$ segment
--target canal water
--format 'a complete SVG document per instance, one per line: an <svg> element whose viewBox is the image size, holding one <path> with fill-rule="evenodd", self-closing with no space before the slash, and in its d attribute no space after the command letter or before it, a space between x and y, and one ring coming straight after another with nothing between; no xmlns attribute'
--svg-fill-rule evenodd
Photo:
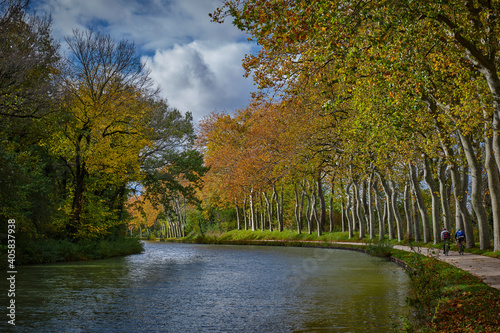
<svg viewBox="0 0 500 333"><path fill-rule="evenodd" d="M16 329L8 326L5 316L0 326L0 331L33 332L286 332L387 332L400 317L405 306L409 280L404 270L390 262L361 253L342 250L286 247L207 245L147 242L144 253L121 258L82 262L20 267L16 278Z"/></svg>

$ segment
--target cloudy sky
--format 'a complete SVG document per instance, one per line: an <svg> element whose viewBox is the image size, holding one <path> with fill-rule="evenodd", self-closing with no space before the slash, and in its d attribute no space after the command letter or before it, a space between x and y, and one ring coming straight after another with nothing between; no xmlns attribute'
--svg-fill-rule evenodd
<svg viewBox="0 0 500 333"><path fill-rule="evenodd" d="M152 70L152 76L161 88L163 96L167 98L170 105L184 112L191 111L196 122L213 111L224 111L229 113L248 104L250 97L250 92L255 90L251 78L243 78L242 60L245 54L257 51L255 44L249 43L246 36L229 22L222 24L212 23L208 15L221 5L222 0L39 0L32 0L32 7L38 14L51 13L53 21L53 36L62 43L65 36L72 35L72 30L94 27L118 40L124 39L134 42L142 56L143 61L148 63Z"/></svg>

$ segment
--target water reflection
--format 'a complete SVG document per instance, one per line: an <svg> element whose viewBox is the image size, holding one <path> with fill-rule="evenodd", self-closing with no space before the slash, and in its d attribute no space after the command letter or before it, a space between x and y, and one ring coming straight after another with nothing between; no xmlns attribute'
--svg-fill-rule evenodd
<svg viewBox="0 0 500 333"><path fill-rule="evenodd" d="M128 257L80 263L22 267L17 275L18 281L16 331L23 332L319 332L386 332L400 315L405 299L408 280L403 270L389 262L360 253L340 250L276 247L196 245L163 243L146 243L146 253ZM6 327L6 322L1 322L0 331Z"/></svg>

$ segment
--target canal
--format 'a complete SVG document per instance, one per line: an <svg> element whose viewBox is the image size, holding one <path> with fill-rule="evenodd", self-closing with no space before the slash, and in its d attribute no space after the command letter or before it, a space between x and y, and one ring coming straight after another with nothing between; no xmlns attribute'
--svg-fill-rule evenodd
<svg viewBox="0 0 500 333"><path fill-rule="evenodd" d="M401 316L405 307L409 280L403 269L388 261L358 252L330 249L258 246L204 245L146 242L144 254L94 261L20 267L17 276L15 332L387 332ZM9 329L4 317L0 330Z"/></svg>

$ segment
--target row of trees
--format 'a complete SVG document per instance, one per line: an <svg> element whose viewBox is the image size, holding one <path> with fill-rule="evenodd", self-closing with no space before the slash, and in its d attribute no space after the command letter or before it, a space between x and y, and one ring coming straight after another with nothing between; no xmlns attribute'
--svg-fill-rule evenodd
<svg viewBox="0 0 500 333"><path fill-rule="evenodd" d="M101 238L125 233L128 219L126 204L134 188L139 188L145 198L154 196L156 204L168 204L171 196L179 193L187 197L191 196L203 171L201 155L192 149L194 134L191 113L184 114L168 105L160 96L132 43L125 41L116 42L110 36L94 31L76 31L65 39L69 51L64 56L60 54L58 44L51 36L51 17L40 17L29 13L29 0L1 0L0 5L0 152L0 218L5 219L16 219L18 231L27 236L80 239L85 238Z"/></svg>
<svg viewBox="0 0 500 333"><path fill-rule="evenodd" d="M500 252L500 122L499 35L500 3L493 1L290 1L229 0L211 16L213 20L221 23L231 15L236 26L249 34L261 47L260 53L246 56L244 67L261 89L249 105L232 116L214 113L202 123L199 144L204 150L205 163L212 168L205 177L205 187L201 194L207 205L234 206L249 205L250 220L255 221L254 204L261 194L266 200L272 196L278 204L275 211L278 228L283 224L283 198L294 194L296 204L294 216L300 233L302 215L309 221L317 221L317 231L321 232L327 217L325 190L341 207L343 220L352 237L358 231L360 237L384 237L402 239L406 236L427 242L438 242L441 227L465 229L470 248L478 241L482 249L490 248L493 240L494 250Z"/></svg>

